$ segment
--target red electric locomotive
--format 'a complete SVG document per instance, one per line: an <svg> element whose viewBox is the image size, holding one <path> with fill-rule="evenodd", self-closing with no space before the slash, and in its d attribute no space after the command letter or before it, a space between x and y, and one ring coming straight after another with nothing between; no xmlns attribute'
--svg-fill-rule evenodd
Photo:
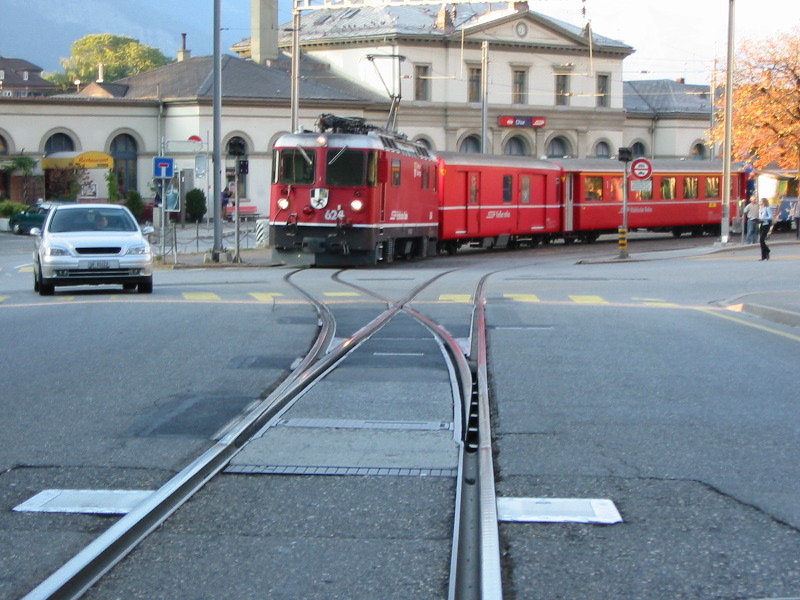
<svg viewBox="0 0 800 600"><path fill-rule="evenodd" d="M307 132L280 136L274 146L270 217L270 240L275 254L290 263L308 263L322 266L375 264L379 261L391 262L397 257L430 256L436 253L438 202L436 174L437 162L425 146L407 141L404 137L365 124L363 119L322 115L319 120L317 133Z"/></svg>

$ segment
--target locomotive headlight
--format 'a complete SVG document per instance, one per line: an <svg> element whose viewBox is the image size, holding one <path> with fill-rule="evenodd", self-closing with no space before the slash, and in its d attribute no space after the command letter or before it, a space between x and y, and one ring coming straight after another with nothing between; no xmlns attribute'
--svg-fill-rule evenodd
<svg viewBox="0 0 800 600"><path fill-rule="evenodd" d="M319 146L326 146L328 142L328 138L324 135L321 135L317 137L316 142Z"/></svg>
<svg viewBox="0 0 800 600"><path fill-rule="evenodd" d="M364 209L364 205L362 201L358 199L355 199L351 201L350 205L352 210L356 212L360 212Z"/></svg>
<svg viewBox="0 0 800 600"><path fill-rule="evenodd" d="M277 202L278 209L285 210L289 207L289 199L284 197L281 197Z"/></svg>

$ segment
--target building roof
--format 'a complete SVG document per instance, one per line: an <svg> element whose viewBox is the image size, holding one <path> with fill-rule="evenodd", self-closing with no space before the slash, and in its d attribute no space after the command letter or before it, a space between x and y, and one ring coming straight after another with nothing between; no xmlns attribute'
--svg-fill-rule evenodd
<svg viewBox="0 0 800 600"><path fill-rule="evenodd" d="M445 40L452 37L460 39L462 34L478 33L482 30L508 20L526 18L559 35L564 41L564 47L589 46L589 38L586 29L531 11L527 10L527 2L511 2L509 8L496 10L497 4L460 4L447 8L440 4L410 6L390 4L379 6L365 6L346 9L319 9L301 16L301 45L323 42L339 43L372 38L400 37L433 40ZM592 45L596 51L610 51L628 54L633 53L634 49L623 42L592 33ZM281 35L280 45L287 48L291 43L291 25L280 26ZM245 38L230 49L246 57L249 52L250 38Z"/></svg>
<svg viewBox="0 0 800 600"><path fill-rule="evenodd" d="M201 56L191 58L109 83L90 84L79 95L133 99L182 99L213 98L213 56ZM284 57L267 65L261 65L225 54L221 59L222 81L222 97L229 99L288 100L291 94L290 61ZM334 73L325 65L309 57L304 56L301 63L300 99L305 100L329 100L338 102L385 103L387 98Z"/></svg>
<svg viewBox="0 0 800 600"><path fill-rule="evenodd" d="M6 88L21 89L27 89L41 91L47 89L53 89L56 87L52 83L42 78L41 74L44 69L23 59L0 57L0 71L3 71L2 85ZM25 80L24 73L28 72L28 78Z"/></svg>
<svg viewBox="0 0 800 600"><path fill-rule="evenodd" d="M681 81L669 80L642 80L624 82L624 107L627 113L633 115L701 114L705 115L711 113L713 106L713 99L708 85L688 84Z"/></svg>

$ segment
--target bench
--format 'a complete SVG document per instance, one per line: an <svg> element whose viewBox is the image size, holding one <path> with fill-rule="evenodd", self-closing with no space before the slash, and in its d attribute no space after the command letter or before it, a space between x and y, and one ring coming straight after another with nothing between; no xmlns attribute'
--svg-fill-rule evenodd
<svg viewBox="0 0 800 600"><path fill-rule="evenodd" d="M257 207L253 205L246 205L242 206L239 206L239 220L258 219L260 216ZM229 219L229 220L234 218L236 210L234 206L226 206L226 215Z"/></svg>

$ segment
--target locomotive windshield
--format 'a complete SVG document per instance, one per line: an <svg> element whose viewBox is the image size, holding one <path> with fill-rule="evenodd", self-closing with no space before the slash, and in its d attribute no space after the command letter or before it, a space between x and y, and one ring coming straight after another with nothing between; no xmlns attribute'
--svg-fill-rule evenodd
<svg viewBox="0 0 800 600"><path fill-rule="evenodd" d="M326 174L326 184L330 186L351 186L356 187L366 185L373 187L377 185L377 173L378 153L374 151L353 150L348 148L328 149L326 156L327 169Z"/></svg>
<svg viewBox="0 0 800 600"><path fill-rule="evenodd" d="M278 183L288 185L309 185L314 183L315 177L315 159L316 155L313 150L308 151L298 147L295 149L289 149L277 150L275 159L272 163L277 166L274 180Z"/></svg>

